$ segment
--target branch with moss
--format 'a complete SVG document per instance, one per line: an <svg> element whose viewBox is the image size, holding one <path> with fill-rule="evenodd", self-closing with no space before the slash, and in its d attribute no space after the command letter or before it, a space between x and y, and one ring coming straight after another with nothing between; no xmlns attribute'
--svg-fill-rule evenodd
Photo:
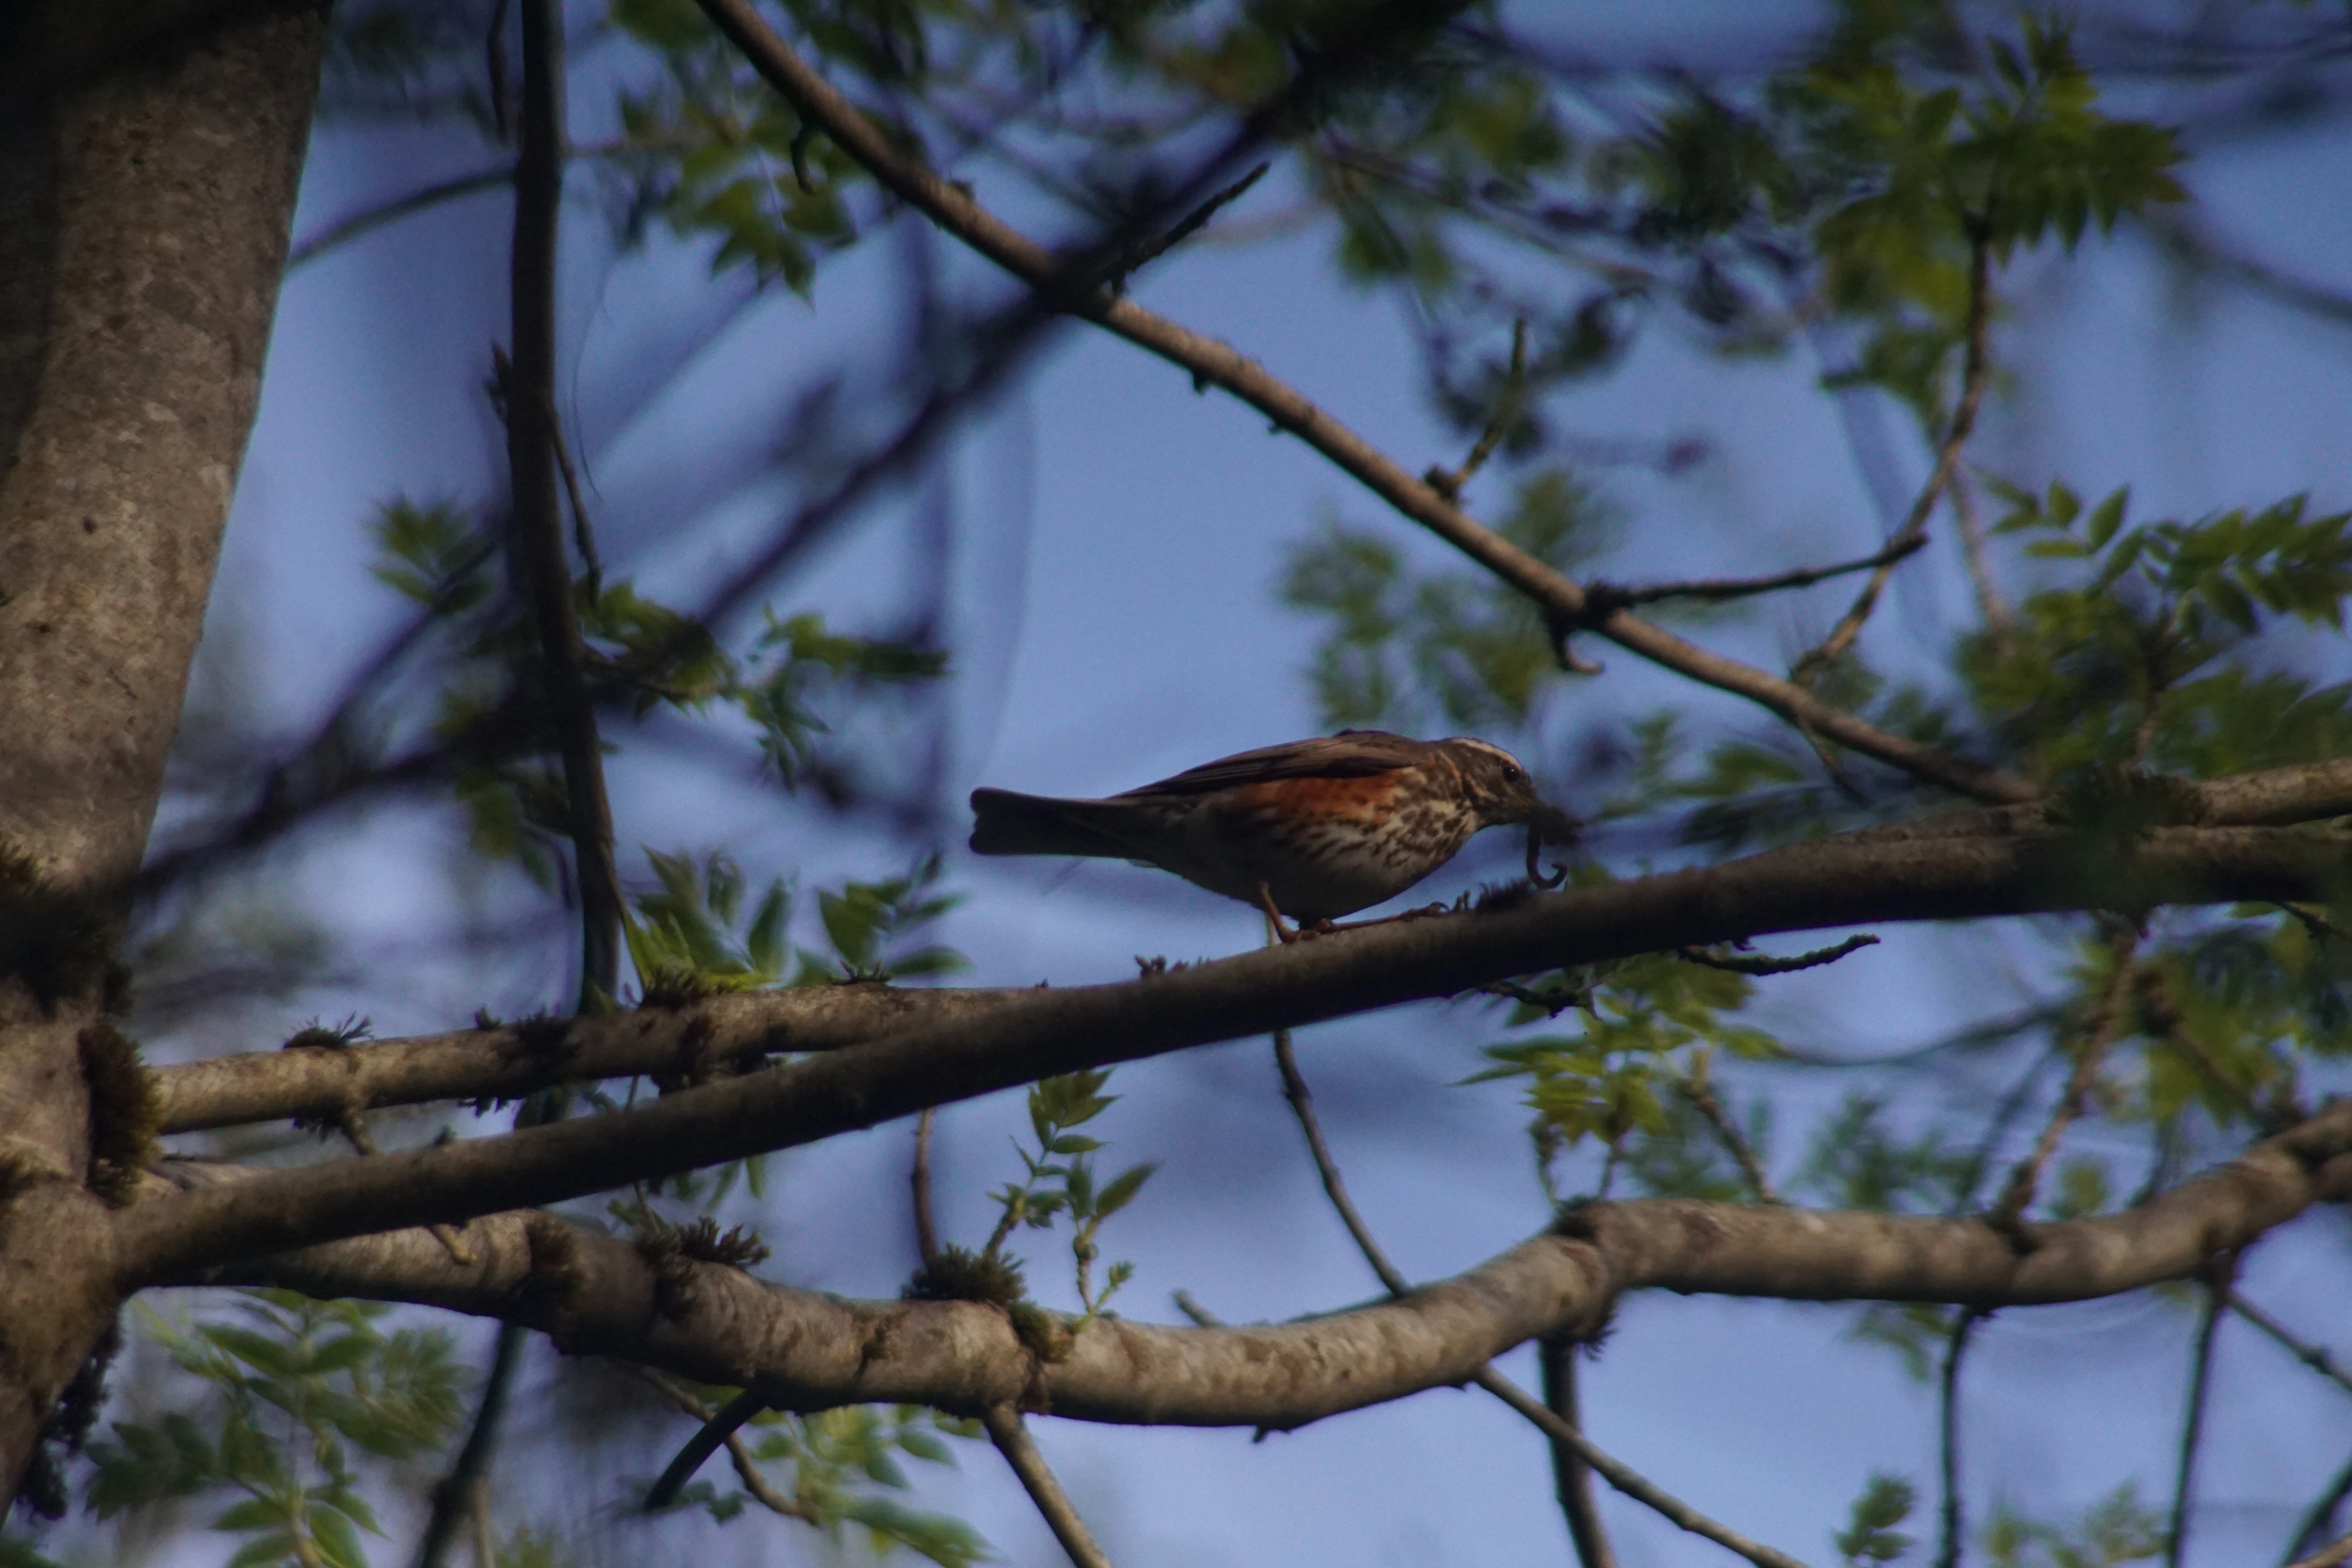
<svg viewBox="0 0 2352 1568"><path fill-rule="evenodd" d="M2315 1205L2352 1198L2352 1102L2345 1102L2125 1214L2031 1226L2035 1246L2025 1255L1982 1220L1664 1199L1590 1203L1567 1212L1557 1226L1465 1273L1391 1300L1283 1324L1208 1330L1103 1318L1043 1361L1000 1309L972 1300L859 1301L765 1283L726 1265L666 1258L541 1212L492 1215L466 1226L467 1265L420 1227L193 1270L179 1282L274 1284L320 1296L405 1300L529 1324L571 1352L614 1356L699 1382L755 1388L772 1407L795 1412L870 1402L913 1402L973 1416L999 1405L1097 1422L1292 1428L1328 1415L1474 1379L1486 1362L1530 1338L1591 1336L1627 1292L1648 1289L1783 1300L1930 1301L1989 1310L2109 1296L2202 1273L2216 1255L2239 1249ZM181 1179L251 1189L269 1175L215 1168L180 1171ZM167 1210L178 1198L163 1195L128 1211Z"/></svg>

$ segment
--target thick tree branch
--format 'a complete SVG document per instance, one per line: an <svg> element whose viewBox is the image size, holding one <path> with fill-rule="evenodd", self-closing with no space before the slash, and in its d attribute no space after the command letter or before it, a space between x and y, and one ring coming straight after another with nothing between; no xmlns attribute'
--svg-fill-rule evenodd
<svg viewBox="0 0 2352 1568"><path fill-rule="evenodd" d="M278 1173L235 1190L195 1191L118 1216L118 1266L126 1289L236 1258L345 1236L550 1203L638 1180L814 1141L1054 1075L1474 989L1494 980L1562 965L1821 926L2148 905L2166 900L2291 900L2320 897L2341 882L2346 855L2339 839L2287 830L2160 828L2126 849L2055 835L1821 839L1716 867L1535 898L1510 909L1373 927L1117 984L1036 992L968 1018L915 1026L879 1042L669 1096L655 1105L487 1140Z"/></svg>
<svg viewBox="0 0 2352 1568"><path fill-rule="evenodd" d="M551 1086L645 1074L672 1085L730 1076L776 1054L825 1051L870 1041L919 1022L973 1016L1029 994L1026 990L904 990L864 983L717 996L679 1007L648 1006L626 1014L558 1019L544 1017L440 1035L355 1043L343 1048L255 1052L155 1069L166 1133L290 1118L323 1119L346 1111L447 1100L513 1100Z"/></svg>
<svg viewBox="0 0 2352 1568"><path fill-rule="evenodd" d="M1074 293L1061 258L997 219L966 192L899 146L803 60L761 17L749 0L698 0L704 10L772 85L886 187L995 264L1052 296L1056 307L1091 321L1190 373L1198 385L1218 385L1302 439L1406 517L1436 533L1533 600L1559 629L1586 628L1693 679L1744 697L1818 735L1965 795L1997 802L2028 800L2037 792L2028 782L1901 737L1826 703L1792 681L1700 648L1621 609L1601 610L1578 584L1475 520L1292 387L1225 343L1202 336L1106 289Z"/></svg>
<svg viewBox="0 0 2352 1568"><path fill-rule="evenodd" d="M2315 1205L2352 1197L2352 1101L2347 1101L2126 1214L2036 1226L2030 1254L1979 1220L1657 1199L1582 1205L1544 1233L1468 1272L1391 1300L1279 1325L1203 1329L1100 1319L1072 1338L1064 1359L1039 1361L999 1309L971 1302L859 1301L762 1283L722 1266L651 1259L630 1242L581 1229L546 1214L502 1214L468 1224L465 1264L422 1228L327 1244L230 1267L195 1268L165 1283L276 1284L321 1296L405 1300L520 1321L548 1332L567 1352L622 1357L698 1381L755 1389L776 1408L807 1410L861 1402L915 1402L975 1416L998 1405L1107 1423L1286 1427L1474 1378L1485 1362L1530 1338L1591 1334L1624 1292L1649 1289L1790 1300L1937 1301L1987 1310L2105 1296L2193 1275ZM249 1189L274 1178L236 1170L177 1169L183 1179ZM167 1210L181 1199L167 1195L130 1210Z"/></svg>

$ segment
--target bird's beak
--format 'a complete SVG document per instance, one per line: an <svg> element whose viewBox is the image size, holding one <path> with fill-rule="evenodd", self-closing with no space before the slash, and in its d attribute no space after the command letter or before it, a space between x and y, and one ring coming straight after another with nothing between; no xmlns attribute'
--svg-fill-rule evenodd
<svg viewBox="0 0 2352 1568"><path fill-rule="evenodd" d="M1580 821L1557 806L1537 800L1529 807L1527 822L1532 833L1547 843L1560 846L1570 845L1578 841L1582 825Z"/></svg>

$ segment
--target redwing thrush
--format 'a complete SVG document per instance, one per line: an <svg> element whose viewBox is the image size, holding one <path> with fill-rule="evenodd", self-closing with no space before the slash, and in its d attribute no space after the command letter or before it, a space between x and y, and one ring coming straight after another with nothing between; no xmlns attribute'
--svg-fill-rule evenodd
<svg viewBox="0 0 2352 1568"><path fill-rule="evenodd" d="M1530 827L1529 867L1536 836L1558 844L1573 840L1576 820L1538 798L1527 773L1509 752L1467 737L1426 742L1378 731L1344 731L1337 734L1244 752L1106 799L1057 799L982 787L970 797L977 819L970 847L986 856L1042 854L1121 858L1162 868L1211 890L1316 925L1362 910L1403 891L1450 860L1478 829L1521 823Z"/></svg>

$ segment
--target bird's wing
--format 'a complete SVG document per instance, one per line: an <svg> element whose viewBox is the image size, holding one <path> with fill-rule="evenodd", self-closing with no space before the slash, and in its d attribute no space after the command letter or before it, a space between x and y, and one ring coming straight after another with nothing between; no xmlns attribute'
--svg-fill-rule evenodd
<svg viewBox="0 0 2352 1568"><path fill-rule="evenodd" d="M1422 763L1430 749L1428 743L1380 731L1343 731L1334 736L1304 740L1254 750L1220 759L1112 797L1120 800L1202 795L1230 787L1294 778L1354 778L1376 774Z"/></svg>

